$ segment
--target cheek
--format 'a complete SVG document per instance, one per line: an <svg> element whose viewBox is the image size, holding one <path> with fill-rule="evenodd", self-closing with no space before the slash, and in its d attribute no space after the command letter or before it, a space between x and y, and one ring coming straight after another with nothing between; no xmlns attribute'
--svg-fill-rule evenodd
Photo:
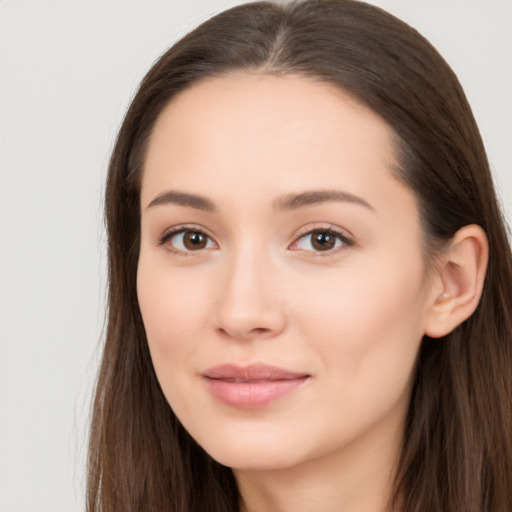
<svg viewBox="0 0 512 512"><path fill-rule="evenodd" d="M139 264L137 279L137 291L139 303L150 350L157 375L161 369L170 365L179 367L179 361L193 353L200 338L198 334L208 314L209 305L206 299L207 295L196 280L180 279L171 272L164 272L156 265L146 264L142 258Z"/></svg>
<svg viewBox="0 0 512 512"><path fill-rule="evenodd" d="M182 278L156 264L147 264L141 257L137 278L137 293L150 353L154 369L164 395L178 417L186 418L194 414L195 401L190 399L190 394L194 384L190 379L199 368L194 367L200 343L204 338L203 326L208 314L209 305L203 288L204 280Z"/></svg>
<svg viewBox="0 0 512 512"><path fill-rule="evenodd" d="M353 269L345 274L320 284L321 294L316 294L313 301L311 295L301 294L302 298L295 313L295 317L300 319L300 326L303 336L319 359L318 384L324 391L316 405L322 404L322 413L310 421L315 423L317 429L323 429L325 444L351 439L384 421L402 421L408 405L418 351L422 336L423 303L421 289L423 272L421 267L386 264L386 273L378 269L362 272ZM327 432L325 425L331 425Z"/></svg>
<svg viewBox="0 0 512 512"><path fill-rule="evenodd" d="M363 272L352 268L319 287L322 293L315 294L314 300L306 293L294 294L303 297L299 307L303 311L301 316L297 310L297 317L302 319L302 328L314 342L321 353L323 365L330 367L337 365L339 371L331 373L339 375L345 386L348 380L371 384L380 379L391 382L406 381L413 368L423 331L424 302L423 297L423 266L418 262L404 265L399 261L383 261L381 265L367 266Z"/></svg>

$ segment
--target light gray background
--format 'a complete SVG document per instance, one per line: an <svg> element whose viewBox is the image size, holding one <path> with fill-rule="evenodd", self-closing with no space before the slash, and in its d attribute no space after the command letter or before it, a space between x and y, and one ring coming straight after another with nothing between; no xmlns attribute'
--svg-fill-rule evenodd
<svg viewBox="0 0 512 512"><path fill-rule="evenodd" d="M239 2L223 0L0 0L0 115L0 493L0 512L70 512L83 510L84 463L87 413L98 358L97 349L102 329L105 286L105 255L101 199L106 166L114 135L137 84L154 59L177 38L214 13ZM512 0L373 0L416 27L434 43L459 75L479 123L507 213L512 218Z"/></svg>

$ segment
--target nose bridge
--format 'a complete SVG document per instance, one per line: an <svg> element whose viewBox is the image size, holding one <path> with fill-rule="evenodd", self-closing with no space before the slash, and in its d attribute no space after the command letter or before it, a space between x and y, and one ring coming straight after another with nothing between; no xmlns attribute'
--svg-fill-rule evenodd
<svg viewBox="0 0 512 512"><path fill-rule="evenodd" d="M244 339L265 335L270 336L277 334L284 328L285 322L283 306L279 298L279 282L277 269L266 247L262 247L248 240L232 248L225 260L220 287L217 308L217 324L219 329L233 338Z"/></svg>

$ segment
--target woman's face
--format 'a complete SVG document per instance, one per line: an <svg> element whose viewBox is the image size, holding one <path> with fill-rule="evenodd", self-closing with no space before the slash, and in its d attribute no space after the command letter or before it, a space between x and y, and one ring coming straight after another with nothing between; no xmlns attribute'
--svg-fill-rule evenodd
<svg viewBox="0 0 512 512"><path fill-rule="evenodd" d="M155 370L166 398L184 427L218 462L236 468L287 468L328 455L362 449L395 450L398 446L409 400L415 362L425 326L429 296L418 213L412 192L394 177L392 170L396 165L390 128L378 116L334 87L302 78L244 75L205 80L180 94L163 110L151 137L143 173L141 196L141 242L137 284L139 301Z"/></svg>

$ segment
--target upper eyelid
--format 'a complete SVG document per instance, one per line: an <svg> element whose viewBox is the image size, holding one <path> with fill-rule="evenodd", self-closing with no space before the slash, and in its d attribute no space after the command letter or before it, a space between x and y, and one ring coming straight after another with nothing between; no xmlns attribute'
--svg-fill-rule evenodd
<svg viewBox="0 0 512 512"><path fill-rule="evenodd" d="M324 257L333 256L339 252L339 251L347 248L356 246L354 239L351 235L347 235L345 231L338 228L325 228L320 227L311 229L298 236L296 236L289 248L295 251L299 249L293 249L293 246L298 244L300 240L306 236L311 235L317 231L327 231L333 233L343 242L341 247L334 248L323 251L305 250L301 250L304 252L310 253L317 257Z"/></svg>
<svg viewBox="0 0 512 512"><path fill-rule="evenodd" d="M214 238L207 229L201 226L196 225L192 224L181 224L179 225L173 226L164 230L158 237L158 241L160 242L173 236L185 231L195 231L203 233L207 236L218 245Z"/></svg>
<svg viewBox="0 0 512 512"><path fill-rule="evenodd" d="M294 234L295 238L311 233L311 232L324 230L325 231L331 231L337 233L343 234L348 238L353 238L353 235L346 229L340 227L336 225L329 223L316 222L302 227Z"/></svg>

